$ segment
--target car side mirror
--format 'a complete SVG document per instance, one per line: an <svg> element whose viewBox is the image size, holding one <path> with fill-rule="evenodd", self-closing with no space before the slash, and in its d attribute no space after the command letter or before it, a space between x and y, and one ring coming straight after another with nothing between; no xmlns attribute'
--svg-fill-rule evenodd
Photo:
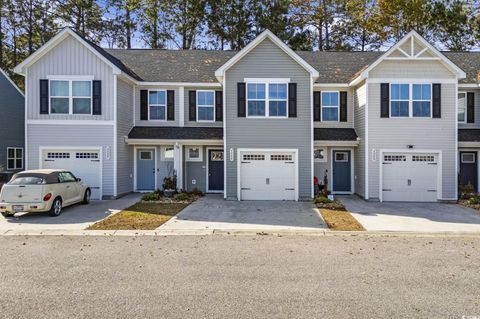
<svg viewBox="0 0 480 319"><path fill-rule="evenodd" d="M76 178L77 182L80 182L81 180L81 178Z"/></svg>

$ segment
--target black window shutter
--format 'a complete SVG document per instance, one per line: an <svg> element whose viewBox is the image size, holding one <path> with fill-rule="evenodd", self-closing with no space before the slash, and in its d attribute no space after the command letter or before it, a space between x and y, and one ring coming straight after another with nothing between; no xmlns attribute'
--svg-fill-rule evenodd
<svg viewBox="0 0 480 319"><path fill-rule="evenodd" d="M168 90L167 93L167 120L170 121L174 121L175 119L175 91L173 90Z"/></svg>
<svg viewBox="0 0 480 319"><path fill-rule="evenodd" d="M319 91L317 91L313 93L313 97L314 115L314 121L321 121L321 92Z"/></svg>
<svg viewBox="0 0 480 319"><path fill-rule="evenodd" d="M340 121L343 122L347 122L347 92L343 91L341 92L340 93Z"/></svg>
<svg viewBox="0 0 480 319"><path fill-rule="evenodd" d="M241 82L237 82L237 91L238 117L246 117L246 83Z"/></svg>
<svg viewBox="0 0 480 319"><path fill-rule="evenodd" d="M475 121L475 93L473 92L468 92L467 95L467 123L474 123Z"/></svg>
<svg viewBox="0 0 480 319"><path fill-rule="evenodd" d="M148 120L148 90L140 90L140 119L143 120Z"/></svg>
<svg viewBox="0 0 480 319"><path fill-rule="evenodd" d="M49 114L49 81L46 79L40 79L40 114Z"/></svg>
<svg viewBox="0 0 480 319"><path fill-rule="evenodd" d="M434 84L432 85L433 97L432 101L433 105L433 112L432 117L435 118L441 118L441 84Z"/></svg>
<svg viewBox="0 0 480 319"><path fill-rule="evenodd" d="M189 90L189 120L192 121L196 121L196 92L195 90L191 90L190 92Z"/></svg>
<svg viewBox="0 0 480 319"><path fill-rule="evenodd" d="M223 92L221 91L216 91L215 94L215 120L218 122L223 121Z"/></svg>
<svg viewBox="0 0 480 319"><path fill-rule="evenodd" d="M390 108L389 83L381 83L381 117L384 118L389 118L390 114Z"/></svg>
<svg viewBox="0 0 480 319"><path fill-rule="evenodd" d="M288 117L294 118L297 117L297 83L289 83L288 86Z"/></svg>
<svg viewBox="0 0 480 319"><path fill-rule="evenodd" d="M99 80L93 80L92 85L92 91L93 107L92 114L95 115L101 115L102 113L102 96L101 81Z"/></svg>

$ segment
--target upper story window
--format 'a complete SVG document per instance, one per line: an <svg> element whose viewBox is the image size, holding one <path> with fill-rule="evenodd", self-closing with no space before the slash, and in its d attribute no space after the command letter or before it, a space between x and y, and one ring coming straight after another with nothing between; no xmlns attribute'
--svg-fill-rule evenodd
<svg viewBox="0 0 480 319"><path fill-rule="evenodd" d="M205 90L197 90L197 121L202 122L211 122L215 121L215 91Z"/></svg>
<svg viewBox="0 0 480 319"><path fill-rule="evenodd" d="M461 123L466 123L467 115L467 96L466 92L459 92L458 95L458 122Z"/></svg>
<svg viewBox="0 0 480 319"><path fill-rule="evenodd" d="M247 117L271 117L278 118L287 117L287 83L247 83Z"/></svg>
<svg viewBox="0 0 480 319"><path fill-rule="evenodd" d="M158 120L165 121L166 119L167 108L166 105L166 90L150 90L148 97L148 115L149 120Z"/></svg>
<svg viewBox="0 0 480 319"><path fill-rule="evenodd" d="M431 117L432 99L432 84L391 84L390 89L391 94L390 105L390 117Z"/></svg>
<svg viewBox="0 0 480 319"><path fill-rule="evenodd" d="M88 80L50 80L50 114L92 114L92 81Z"/></svg>
<svg viewBox="0 0 480 319"><path fill-rule="evenodd" d="M323 121L338 121L339 119L339 92L322 92L321 95L322 120Z"/></svg>

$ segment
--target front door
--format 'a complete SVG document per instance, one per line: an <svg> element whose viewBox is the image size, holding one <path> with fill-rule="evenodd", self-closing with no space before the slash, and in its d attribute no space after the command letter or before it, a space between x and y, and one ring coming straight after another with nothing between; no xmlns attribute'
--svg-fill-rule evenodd
<svg viewBox="0 0 480 319"><path fill-rule="evenodd" d="M347 193L351 192L351 151L333 151L332 176L332 192Z"/></svg>
<svg viewBox="0 0 480 319"><path fill-rule="evenodd" d="M224 150L218 150L210 149L208 152L208 186L207 191L224 191Z"/></svg>
<svg viewBox="0 0 480 319"><path fill-rule="evenodd" d="M460 152L460 181L461 185L465 185L469 184L473 185L476 191L478 191L478 173L477 152Z"/></svg>
<svg viewBox="0 0 480 319"><path fill-rule="evenodd" d="M137 149L137 191L150 191L155 190L155 158L154 149Z"/></svg>

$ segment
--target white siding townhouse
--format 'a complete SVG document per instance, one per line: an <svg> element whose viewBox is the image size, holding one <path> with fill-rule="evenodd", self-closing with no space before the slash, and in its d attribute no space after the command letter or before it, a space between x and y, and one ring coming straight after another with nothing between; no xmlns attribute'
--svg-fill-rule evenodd
<svg viewBox="0 0 480 319"><path fill-rule="evenodd" d="M227 200L310 200L314 194L313 179L328 180L328 190L339 194L357 194L367 200L394 201L448 201L457 199L458 183L470 183L478 189L478 159L480 147L480 92L478 73L480 69L480 52L441 52L413 31L386 52L294 52L269 31L265 31L241 51L102 49L67 28L14 69L26 78L25 108L26 112L25 168L68 168L92 186L94 198L115 198L134 191L150 191L162 187L163 178L176 174L178 189L222 193Z"/></svg>

